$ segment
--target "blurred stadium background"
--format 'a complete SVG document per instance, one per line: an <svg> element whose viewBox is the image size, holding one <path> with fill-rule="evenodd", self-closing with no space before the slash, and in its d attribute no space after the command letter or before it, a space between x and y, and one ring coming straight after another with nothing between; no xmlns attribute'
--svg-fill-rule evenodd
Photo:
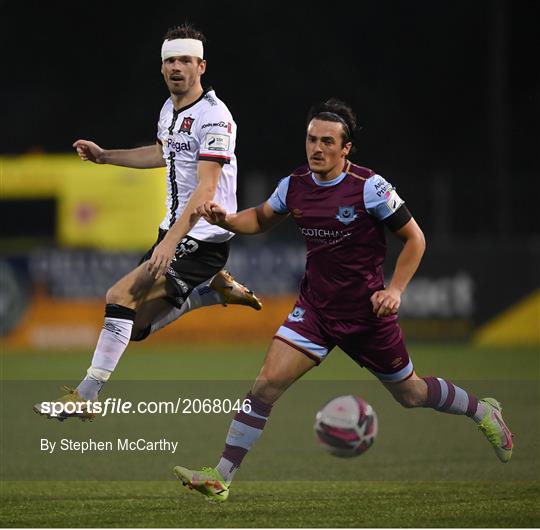
<svg viewBox="0 0 540 530"><path fill-rule="evenodd" d="M230 3L211 1L137 7L127 2L80 4L29 1L2 7L1 51L5 76L0 86L2 125L0 131L0 368L2 387L1 523L6 526L431 526L538 526L538 390L540 339L540 240L536 202L540 196L538 146L540 90L537 60L540 3L533 0L356 1L321 6L312 2ZM304 161L305 116L311 104L334 95L354 105L361 126L353 161L377 170L396 186L428 237L427 253L403 300L401 318L417 368L423 374L442 374L476 392L492 392L504 402L519 447L512 463L501 467L479 434L461 419L419 411L404 414L365 370L351 371L351 361L337 352L293 390L235 486L235 495L216 518L213 510L177 493L177 485L165 481L173 461L152 456L138 473L162 482L129 482L129 461L122 458L74 463L69 459L44 460L37 446L39 435L108 436L124 427L136 437L156 424L112 421L91 424L46 422L30 414L31 400L54 396L58 382L76 382L84 373L101 327L105 290L136 264L141 254L153 243L164 208L165 179L162 170L134 170L81 163L70 147L77 138L90 139L107 148L127 148L154 143L158 113L167 95L161 76L159 52L165 30L188 19L208 35L206 85L212 85L231 110L238 124L239 207L247 207L266 200L279 180ZM206 379L199 388L217 389L213 381L239 381L242 393L259 368L266 343L290 310L304 263L304 245L290 221L267 236L234 238L228 268L263 297L264 311L216 307L194 312L141 344L132 345L120 364L108 394L143 378L149 391L185 389L185 381ZM316 409L334 394L359 391L381 414L381 434L374 449L350 465L322 455L312 438L311 423ZM190 431L188 424L166 421L154 430L182 437L185 461L203 465L219 450L229 417L219 417L215 429L202 420ZM99 475L100 468L119 473L114 482L72 482L86 477L71 471L82 463ZM332 470L323 482L311 474L313 461ZM398 249L390 237L388 275ZM302 484L280 481L293 468ZM295 425L296 448L291 453L289 425ZM312 389L314 399L296 399L296 393ZM356 490L362 492L354 502L342 502ZM198 443L199 429L208 429L203 444ZM172 378L184 384L156 384Z"/></svg>
<svg viewBox="0 0 540 530"><path fill-rule="evenodd" d="M306 112L312 103L334 95L352 103L363 129L358 135L355 162L374 168L396 185L428 237L426 257L403 301L402 321L409 339L461 340L490 346L539 344L540 250L536 204L540 189L538 175L538 70L531 64L540 5L529 1L355 2L323 15L304 4L226 6L211 2L185 10L173 7L143 18L119 3L108 7L104 18L100 2L89 13L78 6L46 8L34 1L6 11L1 39L5 53L17 41L16 50L4 58L10 74L0 88L4 126L1 132L1 346L10 349L53 349L90 348L96 339L106 288L134 266L140 254L153 242L163 210L165 180L161 170L140 171L81 163L70 148L76 138L89 138L105 147L124 148L154 143L157 116L167 94L159 72L159 52L163 31L187 18L200 26L208 36L206 80L228 104L238 124L239 196L240 208L260 203L271 193L279 179L304 161L303 141ZM265 343L290 308L304 262L303 245L291 222L267 236L235 238L228 268L263 297L267 308L261 315L248 311L202 311L152 338L152 344L242 339ZM211 334L206 328L210 314L213 325Z"/></svg>

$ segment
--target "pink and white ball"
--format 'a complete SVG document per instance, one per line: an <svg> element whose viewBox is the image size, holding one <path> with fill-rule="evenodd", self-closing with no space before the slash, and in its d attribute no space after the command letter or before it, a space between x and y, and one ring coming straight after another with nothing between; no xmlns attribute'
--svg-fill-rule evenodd
<svg viewBox="0 0 540 530"><path fill-rule="evenodd" d="M317 414L314 427L318 440L324 449L334 456L343 457L351 457L360 455L369 449L374 442L378 431L377 415L371 406L361 398L353 395L346 395L337 397L327 402Z"/></svg>

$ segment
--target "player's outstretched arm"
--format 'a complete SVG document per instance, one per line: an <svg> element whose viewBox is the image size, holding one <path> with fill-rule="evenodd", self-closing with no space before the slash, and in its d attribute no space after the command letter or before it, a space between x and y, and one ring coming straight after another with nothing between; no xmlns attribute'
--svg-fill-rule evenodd
<svg viewBox="0 0 540 530"><path fill-rule="evenodd" d="M414 219L412 217L406 224L394 233L405 243L398 257L391 282L386 289L374 293L371 298L374 313L379 317L397 313L401 302L401 296L410 281L414 275L420 263L426 246L424 234Z"/></svg>
<svg viewBox="0 0 540 530"><path fill-rule="evenodd" d="M220 206L214 202L208 201L197 209L198 214L202 216L209 224L214 224L238 234L247 235L252 235L267 231L277 225L287 217L287 214L276 214L267 201L258 206L243 210L237 213L228 213Z"/></svg>
<svg viewBox="0 0 540 530"><path fill-rule="evenodd" d="M83 161L90 161L99 164L108 164L133 168L152 168L163 167L166 165L162 155L162 147L157 143L154 145L146 146L139 148L120 150L105 150L95 143L91 141L81 139L74 142L73 147L76 149L79 156Z"/></svg>

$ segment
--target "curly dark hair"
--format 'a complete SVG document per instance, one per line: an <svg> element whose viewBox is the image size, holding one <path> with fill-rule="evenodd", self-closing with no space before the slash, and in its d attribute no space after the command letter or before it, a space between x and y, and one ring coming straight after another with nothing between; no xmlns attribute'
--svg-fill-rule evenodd
<svg viewBox="0 0 540 530"><path fill-rule="evenodd" d="M331 98L324 102L312 106L307 115L307 126L314 119L319 119L325 121L329 121L341 123L343 127L343 145L349 142L353 142L354 133L357 127L356 116L351 107L342 101L336 98Z"/></svg>
<svg viewBox="0 0 540 530"><path fill-rule="evenodd" d="M203 33L192 25L192 24L186 21L181 25L168 29L164 37L164 40L169 40L182 38L186 38L200 40L204 44L206 43L206 39Z"/></svg>

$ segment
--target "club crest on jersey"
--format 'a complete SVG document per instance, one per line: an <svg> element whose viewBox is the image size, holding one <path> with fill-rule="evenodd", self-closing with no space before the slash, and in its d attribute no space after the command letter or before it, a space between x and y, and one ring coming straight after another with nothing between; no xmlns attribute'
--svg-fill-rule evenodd
<svg viewBox="0 0 540 530"><path fill-rule="evenodd" d="M183 120L179 130L179 132L184 132L188 134L191 134L191 130L193 123L195 120L195 118L189 117L184 117Z"/></svg>
<svg viewBox="0 0 540 530"><path fill-rule="evenodd" d="M288 316L288 321L293 322L303 322L304 320L305 309L296 306L293 310Z"/></svg>
<svg viewBox="0 0 540 530"><path fill-rule="evenodd" d="M354 206L340 206L338 213L335 218L346 225L350 224L353 221L358 217L355 210Z"/></svg>

